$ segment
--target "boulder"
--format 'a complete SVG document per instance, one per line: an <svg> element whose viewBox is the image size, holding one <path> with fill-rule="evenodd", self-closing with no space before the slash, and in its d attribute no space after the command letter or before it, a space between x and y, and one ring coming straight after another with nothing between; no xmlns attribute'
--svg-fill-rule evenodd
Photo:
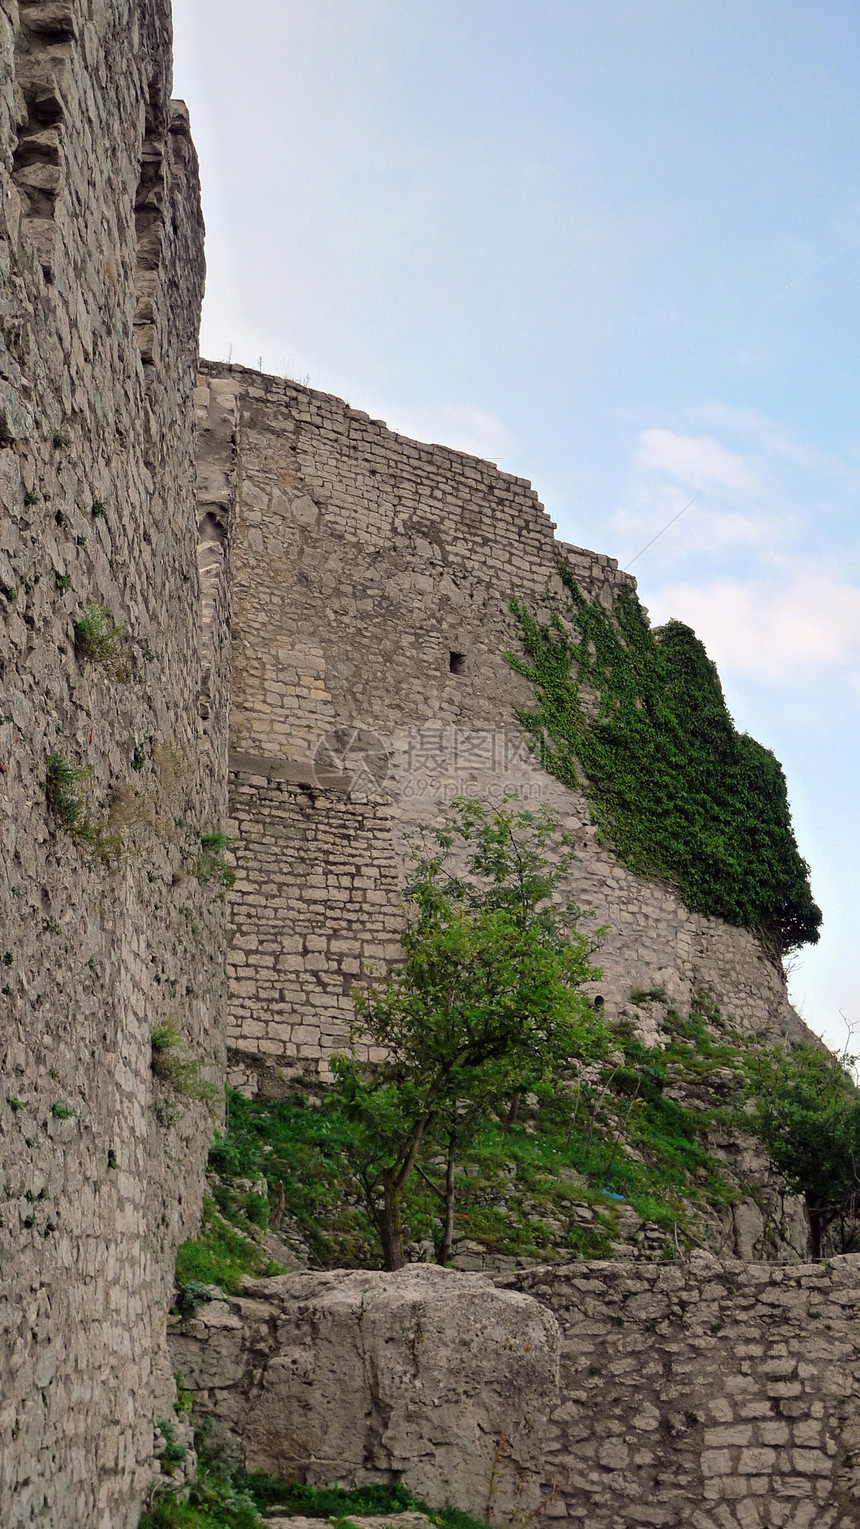
<svg viewBox="0 0 860 1529"><path fill-rule="evenodd" d="M542 1434L558 1400L559 1331L553 1315L528 1295L497 1288L480 1276L413 1264L398 1273L349 1271L291 1274L246 1283L246 1297L205 1305L170 1337L174 1366L195 1393L199 1412L212 1414L224 1442L240 1448L248 1468L317 1485L399 1481L435 1507L447 1502L497 1524L530 1515L540 1507Z"/></svg>

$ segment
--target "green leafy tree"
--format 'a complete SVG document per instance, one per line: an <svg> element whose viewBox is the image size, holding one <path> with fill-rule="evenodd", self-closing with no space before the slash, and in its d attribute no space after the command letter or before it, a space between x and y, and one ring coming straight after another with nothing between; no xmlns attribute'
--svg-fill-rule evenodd
<svg viewBox="0 0 860 1529"><path fill-rule="evenodd" d="M368 1043L380 1059L371 1064L344 1055L333 1062L336 1086L355 1135L351 1166L381 1240L386 1269L403 1266L403 1199L421 1153L442 1136L447 1156L445 1249L449 1249L453 1212L453 1161L476 1127L500 1102L551 1075L571 1059L598 1054L604 1026L579 988L600 974L591 964L592 944L575 928L579 910L556 895L570 856L569 845L548 814L527 812L506 801L494 814L465 798L454 803L443 825L417 833L411 844L412 874L407 889L402 961L385 980L356 995L357 1016L352 1037Z"/></svg>
<svg viewBox="0 0 860 1529"><path fill-rule="evenodd" d="M750 1124L765 1144L792 1192L803 1194L808 1209L813 1257L820 1257L827 1230L839 1222L841 1251L852 1251L857 1240L860 1217L860 1092L847 1069L848 1055L837 1056L812 1044L796 1044L787 1050L771 1048L753 1054L747 1061L751 1101Z"/></svg>

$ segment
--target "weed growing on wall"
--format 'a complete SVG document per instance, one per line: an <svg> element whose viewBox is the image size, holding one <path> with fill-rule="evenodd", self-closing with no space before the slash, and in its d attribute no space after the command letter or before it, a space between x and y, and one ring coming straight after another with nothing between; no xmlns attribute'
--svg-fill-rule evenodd
<svg viewBox="0 0 860 1529"><path fill-rule="evenodd" d="M127 645L126 628L116 624L108 610L97 604L91 604L74 626L76 652L81 658L101 667L108 676L119 682L127 682L131 677L131 666Z"/></svg>
<svg viewBox="0 0 860 1529"><path fill-rule="evenodd" d="M200 836L201 853L196 865L195 874L201 882L214 881L224 889L231 890L235 883L235 872L225 859L224 854L232 842L229 836L221 832L210 832Z"/></svg>
<svg viewBox="0 0 860 1529"><path fill-rule="evenodd" d="M54 751L48 755L46 763L46 797L50 808L59 825L73 837L87 836L92 829L83 786L92 776L92 770L86 766L73 767L62 752Z"/></svg>
<svg viewBox="0 0 860 1529"><path fill-rule="evenodd" d="M93 773L89 766L72 766L62 751L54 751L47 756L45 788L48 805L59 827L81 847L89 850L93 857L107 866L118 863L122 856L123 843L121 834L107 831L112 825L97 822L91 815L86 786Z"/></svg>
<svg viewBox="0 0 860 1529"><path fill-rule="evenodd" d="M758 931L781 953L818 939L821 915L811 896L808 867L795 846L784 775L774 755L732 725L715 668L693 631L676 621L652 631L633 592L622 590L611 615L586 599L569 570L562 565L559 570L569 598L568 625L557 612L544 624L519 599L512 602L525 655L508 654L510 664L533 685L536 707L516 713L545 767L568 785L582 787L601 838L634 873L675 882L688 909Z"/></svg>
<svg viewBox="0 0 860 1529"><path fill-rule="evenodd" d="M171 1023L154 1027L151 1033L151 1064L153 1073L159 1080L168 1085L173 1094L183 1099L203 1102L212 1107L219 1096L219 1090L213 1082L205 1077L205 1063L199 1059L184 1055L182 1039L177 1029ZM172 1125L173 1117L161 1122Z"/></svg>

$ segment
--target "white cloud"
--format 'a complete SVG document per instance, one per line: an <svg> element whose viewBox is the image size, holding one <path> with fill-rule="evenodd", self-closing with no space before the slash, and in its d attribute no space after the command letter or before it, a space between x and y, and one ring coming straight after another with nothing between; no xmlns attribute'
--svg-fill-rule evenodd
<svg viewBox="0 0 860 1529"><path fill-rule="evenodd" d="M671 523L683 506L676 491L674 496L662 496L658 503L635 510L618 511L610 520L616 543L622 549L620 566L627 567L650 540L666 528L666 541L658 543L654 549L655 558L685 557L692 553L716 553L737 546L762 548L773 544L778 531L769 520L735 510L718 511L706 508L700 501L689 505L676 525Z"/></svg>
<svg viewBox="0 0 860 1529"><path fill-rule="evenodd" d="M711 402L685 410L684 421L714 431L706 434L657 427L644 430L631 443L629 474L622 505L611 520L624 567L637 557L637 574L695 559L697 579L705 559L716 574L715 560L730 574L740 571L729 561L733 550L745 558L743 574L768 576L774 560L807 540L814 558L825 522L848 524L860 492L860 474L853 463L828 458L791 439L776 423L755 412ZM638 555L658 533L659 539L640 565ZM671 523L688 500L693 501L681 520Z"/></svg>
<svg viewBox="0 0 860 1529"><path fill-rule="evenodd" d="M441 403L436 405L414 409L396 406L380 410L391 430L417 440L444 445L486 459L501 460L513 450L515 441L500 419L491 413L475 406Z"/></svg>
<svg viewBox="0 0 860 1529"><path fill-rule="evenodd" d="M637 454L637 464L642 472L661 472L694 489L716 487L747 493L755 490L757 478L747 461L740 454L729 451L711 436L697 437L682 435L667 430L652 429L641 433Z"/></svg>
<svg viewBox="0 0 860 1529"><path fill-rule="evenodd" d="M856 482L856 472L847 468L845 463L836 460L793 439L775 422L755 411L742 409L716 402L692 407L686 411L686 418L701 424L752 438L755 450L759 453L769 454L799 467L839 482Z"/></svg>
<svg viewBox="0 0 860 1529"><path fill-rule="evenodd" d="M720 669L780 682L827 669L854 668L860 663L860 590L831 571L798 565L787 570L784 584L763 577L746 582L736 578L721 578L700 586L692 583L667 584L648 598L653 620L660 621L675 616L694 628Z"/></svg>

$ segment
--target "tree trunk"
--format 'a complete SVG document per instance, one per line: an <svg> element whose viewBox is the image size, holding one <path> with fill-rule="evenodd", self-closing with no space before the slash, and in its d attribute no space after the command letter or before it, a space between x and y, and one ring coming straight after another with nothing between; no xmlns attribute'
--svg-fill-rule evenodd
<svg viewBox="0 0 860 1529"><path fill-rule="evenodd" d="M824 1220L822 1209L813 1205L808 1195L806 1201L809 1222L811 1255L813 1259L820 1259L822 1255L822 1236Z"/></svg>
<svg viewBox="0 0 860 1529"><path fill-rule="evenodd" d="M381 1239L385 1271L394 1272L404 1267L403 1237L401 1195L399 1185L387 1178L384 1185L384 1202L378 1217L378 1227Z"/></svg>
<svg viewBox="0 0 860 1529"><path fill-rule="evenodd" d="M520 1092L516 1092L512 1097L507 1117L504 1124L504 1130L508 1132L517 1121L521 1100Z"/></svg>
<svg viewBox="0 0 860 1529"><path fill-rule="evenodd" d="M399 1167L395 1166L386 1171L383 1178L383 1204L381 1210L374 1211L374 1219L378 1228L382 1245L384 1263L386 1271L394 1272L404 1267L406 1261L403 1249L402 1197L414 1169L419 1149L432 1119L432 1115L427 1115L416 1123L408 1149Z"/></svg>
<svg viewBox="0 0 860 1529"><path fill-rule="evenodd" d="M454 1227L455 1183L455 1170L454 1145L450 1143L446 1167L445 1198L445 1219L443 1237L438 1260L440 1265L445 1266L451 1255Z"/></svg>

